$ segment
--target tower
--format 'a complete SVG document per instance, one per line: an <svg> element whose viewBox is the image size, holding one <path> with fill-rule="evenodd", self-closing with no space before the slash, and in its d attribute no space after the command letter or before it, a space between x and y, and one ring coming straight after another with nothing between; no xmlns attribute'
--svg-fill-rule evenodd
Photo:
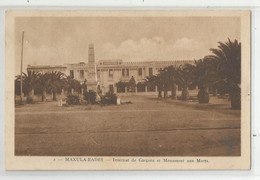
<svg viewBox="0 0 260 180"><path fill-rule="evenodd" d="M87 84L87 88L88 90L92 90L96 92L97 90L97 75L95 59L94 52L94 46L93 44L89 44L88 61L88 73Z"/></svg>

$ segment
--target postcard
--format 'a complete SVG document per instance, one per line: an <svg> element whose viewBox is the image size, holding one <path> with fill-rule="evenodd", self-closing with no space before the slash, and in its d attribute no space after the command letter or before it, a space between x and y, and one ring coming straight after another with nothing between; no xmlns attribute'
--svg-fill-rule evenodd
<svg viewBox="0 0 260 180"><path fill-rule="evenodd" d="M5 36L6 40L5 81L5 165L7 170L211 170L250 169L250 84L251 14L250 10L90 10L11 10L6 12Z"/></svg>

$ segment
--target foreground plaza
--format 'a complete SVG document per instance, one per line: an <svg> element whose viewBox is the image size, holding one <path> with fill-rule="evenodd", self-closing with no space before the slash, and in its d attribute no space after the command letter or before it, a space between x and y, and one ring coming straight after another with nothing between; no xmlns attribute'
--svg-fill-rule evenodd
<svg viewBox="0 0 260 180"><path fill-rule="evenodd" d="M240 156L240 110L230 110L230 102L226 99L221 99L211 96L210 103L205 105L190 101L185 102L168 99L159 99L154 96L126 96L121 98L122 105L99 106L101 105L79 105L58 107L56 101L45 103L26 104L15 108L15 154L19 156L29 155L34 156ZM131 103L123 103L131 101Z"/></svg>

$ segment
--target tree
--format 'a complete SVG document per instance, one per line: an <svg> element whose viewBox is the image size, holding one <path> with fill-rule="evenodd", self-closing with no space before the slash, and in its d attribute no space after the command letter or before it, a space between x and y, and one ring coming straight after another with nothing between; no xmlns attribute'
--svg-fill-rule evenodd
<svg viewBox="0 0 260 180"><path fill-rule="evenodd" d="M41 74L39 75L39 79L38 88L39 88L41 93L42 93L42 102L45 102L46 100L46 96L48 88L50 84L49 74L47 73L43 74Z"/></svg>
<svg viewBox="0 0 260 180"><path fill-rule="evenodd" d="M194 66L190 64L186 64L179 66L177 70L178 74L177 79L178 85L182 87L182 92L181 99L184 101L188 100L189 98L188 86L190 85L193 79L194 71Z"/></svg>
<svg viewBox="0 0 260 180"><path fill-rule="evenodd" d="M132 76L130 80L129 81L129 91L131 92L135 92L136 82L133 76Z"/></svg>
<svg viewBox="0 0 260 180"><path fill-rule="evenodd" d="M163 75L164 82L164 86L163 84L165 91L168 91L169 87L171 90L171 96L172 94L171 98L173 99L177 99L177 88L178 74L177 67L175 66L169 66L163 69L165 70L161 71L159 72L165 75Z"/></svg>
<svg viewBox="0 0 260 180"><path fill-rule="evenodd" d="M145 80L147 85L156 86L157 86L158 94L158 98L161 98L162 96L163 85L162 80L162 76L161 78L160 74L157 75L147 76Z"/></svg>
<svg viewBox="0 0 260 180"><path fill-rule="evenodd" d="M219 44L217 49L210 49L210 51L214 54L207 57L213 59L218 62L218 69L217 67L218 72L219 82L226 83L228 84L229 88L229 92L231 103L232 110L233 109L241 109L241 87L240 89L241 81L241 43L239 43L236 39L232 42L229 38L228 41L224 43L220 42L218 42Z"/></svg>
<svg viewBox="0 0 260 180"><path fill-rule="evenodd" d="M28 71L26 75L24 72L22 77L23 79L23 91L27 97L26 101L28 102L26 103L31 103L33 102L33 98L34 90L37 85L39 78L39 73L34 71ZM21 84L21 76L17 76L16 80L16 84L20 84L19 85ZM18 90L18 86L16 85L16 90L20 95L21 91L19 87L19 92Z"/></svg>
<svg viewBox="0 0 260 180"><path fill-rule="evenodd" d="M72 89L78 92L80 92L81 88L86 88L86 86L85 81L83 85L81 85L79 81L72 78L73 77L68 76L66 79L66 82L64 82L63 86L67 89L70 94L72 94Z"/></svg>
<svg viewBox="0 0 260 180"><path fill-rule="evenodd" d="M49 85L48 89L53 95L53 100L57 100L56 95L59 92L61 92L62 88L66 87L66 78L65 74L62 73L57 71L53 72L53 70L50 74L49 72L47 76L48 77Z"/></svg>
<svg viewBox="0 0 260 180"><path fill-rule="evenodd" d="M208 103L209 101L209 89L210 87L214 87L215 81L216 83L216 78L217 74L216 73L216 69L217 65L215 60L205 57L202 61L202 59L195 61L194 72L194 79L193 81L194 85L198 86L199 89L198 96L199 103Z"/></svg>

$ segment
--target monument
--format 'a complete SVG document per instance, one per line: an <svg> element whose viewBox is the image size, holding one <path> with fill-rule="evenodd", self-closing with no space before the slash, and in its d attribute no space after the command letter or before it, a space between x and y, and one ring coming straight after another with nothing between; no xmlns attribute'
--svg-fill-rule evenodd
<svg viewBox="0 0 260 180"><path fill-rule="evenodd" d="M93 44L89 44L88 61L88 71L87 86L87 90L92 90L96 92L97 90L97 77L96 66L94 52L94 46Z"/></svg>

